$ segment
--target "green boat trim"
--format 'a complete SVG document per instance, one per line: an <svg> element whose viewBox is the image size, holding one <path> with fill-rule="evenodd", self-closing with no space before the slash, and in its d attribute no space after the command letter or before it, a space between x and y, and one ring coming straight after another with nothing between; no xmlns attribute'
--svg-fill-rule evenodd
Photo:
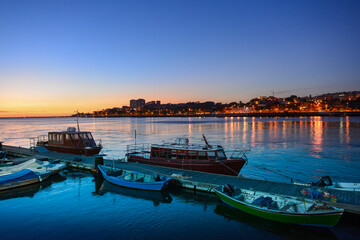
<svg viewBox="0 0 360 240"><path fill-rule="evenodd" d="M237 209L250 214L266 219L279 222L293 224L322 227L332 227L336 225L340 219L343 213L343 209L333 208L335 207L330 207L330 209L311 211L305 206L316 204L316 201L306 199L299 200L292 197L288 197L284 196L267 193L264 193L246 190L241 191L252 192L258 196L262 194L265 196L271 196L277 198L277 200L285 199L290 201L295 202L299 205L304 204L304 208L303 212L290 212L290 210L272 209L268 207L263 207L237 199L238 195L233 197L228 194L221 191L222 186L218 186L215 190L216 195L225 203Z"/></svg>

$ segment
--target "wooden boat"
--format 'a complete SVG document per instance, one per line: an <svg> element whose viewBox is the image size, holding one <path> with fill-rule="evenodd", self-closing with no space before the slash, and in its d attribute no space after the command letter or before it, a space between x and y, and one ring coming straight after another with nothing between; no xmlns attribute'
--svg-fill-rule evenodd
<svg viewBox="0 0 360 240"><path fill-rule="evenodd" d="M39 176L35 173L29 169L22 169L22 170L12 173L5 173L0 175L0 190L4 190L23 186L39 182Z"/></svg>
<svg viewBox="0 0 360 240"><path fill-rule="evenodd" d="M215 188L216 195L225 203L237 209L262 218L278 222L311 226L328 227L332 227L336 225L340 219L344 209L339 209L314 200L297 198L249 190L234 188L229 185L223 185Z"/></svg>
<svg viewBox="0 0 360 240"><path fill-rule="evenodd" d="M29 160L25 162L14 166L4 167L0 168L0 190L4 190L27 185L40 182L46 179L51 175L57 173L65 168L67 166L64 164L52 164L46 161L40 161L34 158Z"/></svg>
<svg viewBox="0 0 360 240"><path fill-rule="evenodd" d="M146 190L159 191L163 189L168 183L171 178L163 177L158 176L156 177L150 174L145 174L132 171L120 170L116 170L110 167L105 166L101 165L98 165L98 168L102 174L105 180L113 184L118 186L136 189Z"/></svg>
<svg viewBox="0 0 360 240"><path fill-rule="evenodd" d="M127 149L126 159L130 162L136 162L146 164L162 166L190 170L237 176L242 168L247 162L246 152L250 150L244 149L236 149L229 159L227 157L222 146L213 146L209 145L204 135L203 136L206 145L190 145L188 138L180 138L176 139L175 143L153 144L149 146L143 145L129 145Z"/></svg>
<svg viewBox="0 0 360 240"><path fill-rule="evenodd" d="M40 177L40 181L44 180L49 177L49 176L57 173L66 168L66 165L61 163L53 164L47 161L41 161L35 158L33 158L29 160L20 164L8 167L4 167L2 168L0 173L3 172L13 173L19 171L23 169L27 169L31 170L35 173Z"/></svg>
<svg viewBox="0 0 360 240"><path fill-rule="evenodd" d="M40 136L37 139L33 138L34 143L36 140L36 148L41 151L39 147L43 147L50 151L52 151L82 155L91 156L99 153L102 148L101 144L97 145L91 133L86 131L76 131L76 129L72 127L68 127L67 131L57 132L49 132L48 135ZM35 143L32 144L35 145Z"/></svg>

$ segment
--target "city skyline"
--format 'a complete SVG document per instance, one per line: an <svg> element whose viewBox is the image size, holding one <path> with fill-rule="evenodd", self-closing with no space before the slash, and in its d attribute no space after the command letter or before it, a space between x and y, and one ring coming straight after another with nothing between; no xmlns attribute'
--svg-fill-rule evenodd
<svg viewBox="0 0 360 240"><path fill-rule="evenodd" d="M77 108L81 113L114 106L128 105L129 99L141 98L159 100L163 103L177 103L195 101L211 101L218 102L247 101L257 96L271 96L284 97L292 94L303 96L345 91L355 91L360 89L360 1L354 1L205 1L60 1L38 1L34 2L12 1L1 1L0 6L0 78L1 85L0 104L0 117L47 116L57 116L72 115Z"/></svg>

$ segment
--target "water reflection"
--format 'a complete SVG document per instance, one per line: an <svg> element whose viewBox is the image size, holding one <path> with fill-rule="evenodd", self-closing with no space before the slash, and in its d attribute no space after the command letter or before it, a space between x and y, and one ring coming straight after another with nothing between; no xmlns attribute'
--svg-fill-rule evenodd
<svg viewBox="0 0 360 240"><path fill-rule="evenodd" d="M128 196L134 198L143 199L153 201L154 206L158 206L161 203L171 203L172 199L169 193L165 191L149 191L141 190L126 188L114 185L105 181L103 181L100 187L96 190L95 194L98 195L103 195L107 193L113 193Z"/></svg>
<svg viewBox="0 0 360 240"><path fill-rule="evenodd" d="M321 117L313 117L311 123L312 128L311 131L311 135L313 151L313 156L319 158L321 158L321 155L317 154L321 152L322 152L323 148L322 149L323 141L323 121L321 121Z"/></svg>
<svg viewBox="0 0 360 240"><path fill-rule="evenodd" d="M26 186L0 191L0 200L4 200L16 198L28 197L32 198L39 191L49 187L50 186L54 183L56 183L61 182L66 180L66 177L63 176L58 174L55 174L46 179L45 181L38 183L33 184Z"/></svg>
<svg viewBox="0 0 360 240"><path fill-rule="evenodd" d="M349 144L350 142L350 125L349 118L347 115L346 120L346 143Z"/></svg>

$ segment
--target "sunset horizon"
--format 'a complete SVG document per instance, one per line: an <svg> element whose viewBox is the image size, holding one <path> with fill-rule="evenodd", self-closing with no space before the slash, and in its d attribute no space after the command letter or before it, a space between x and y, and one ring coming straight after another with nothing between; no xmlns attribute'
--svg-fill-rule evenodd
<svg viewBox="0 0 360 240"><path fill-rule="evenodd" d="M358 1L315 1L311 2L263 1L256 2L238 1L170 1L108 1L104 3L96 1L67 1L59 2L39 1L28 3L17 1L2 1L0 5L0 53L0 80L1 84L0 105L0 117L27 117L72 115L75 111L86 112L129 105L129 99L159 100L163 103L178 103L194 101L235 102L241 101L246 102L255 97L268 96L286 97L290 95L307 96L335 92L360 90L360 18Z"/></svg>

